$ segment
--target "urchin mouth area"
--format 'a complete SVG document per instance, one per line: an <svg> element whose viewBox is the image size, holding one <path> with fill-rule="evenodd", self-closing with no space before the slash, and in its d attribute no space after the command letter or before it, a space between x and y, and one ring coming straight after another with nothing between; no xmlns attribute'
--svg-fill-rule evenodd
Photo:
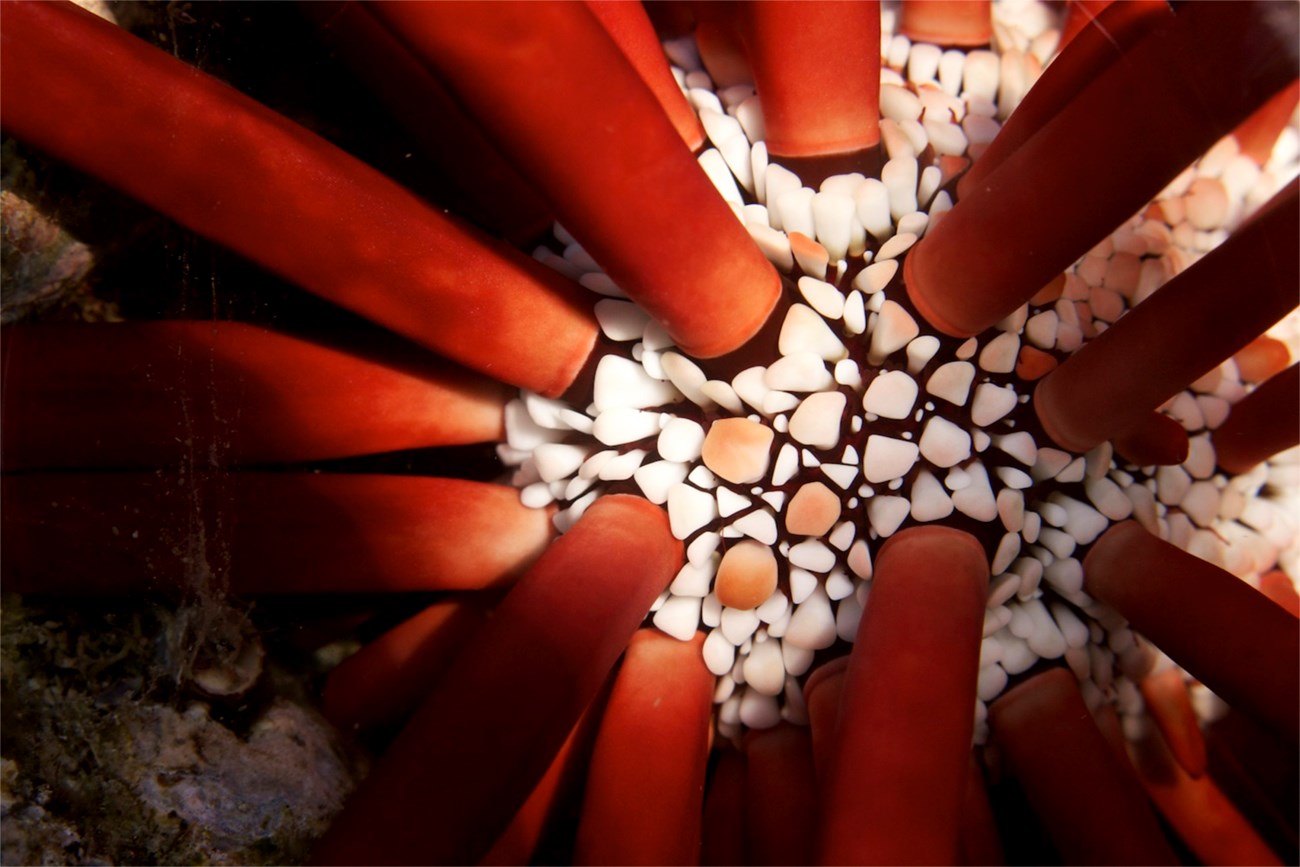
<svg viewBox="0 0 1300 867"><path fill-rule="evenodd" d="M686 545L686 563L648 615L656 628L685 641L704 629L703 658L717 678L718 728L725 736L807 719L800 681L818 659L841 653L856 639L873 580L873 559L881 543L908 527L940 523L974 535L984 549L990 577L978 687L976 741L986 738L985 706L1011 685L1044 668L1065 665L1074 672L1090 702L1115 701L1161 661L1159 651L1084 589L1083 556L1112 523L1136 517L1149 530L1247 577L1253 568L1230 541L1259 530L1224 508L1263 477L1228 476L1216 468L1211 433L1246 390L1232 362L1218 366L1162 406L1190 447L1171 466L1160 466L1123 436L1074 452L1058 447L1031 402L1035 385L1168 280L1222 241L1245 214L1240 203L1197 216L1197 229L1171 217L1168 210L1199 205L1212 192L1259 203L1281 187L1296 157L1290 150L1261 171L1227 138L1026 304L973 337L930 325L907 286L911 253L952 208L964 168L985 149L1025 88L1002 88L981 55L908 44L894 63L887 32L881 107L884 136L879 172L819 175L815 191L766 150L759 101L751 86L714 89L687 40L665 46L710 141L699 161L770 261L783 273L781 297L765 328L744 347L719 359L699 359L674 346L666 331L581 256L579 242L557 225L558 246L535 254L607 294L594 305L603 341L588 363L590 385L553 402L527 392L508 409L507 444L501 449L529 506L557 505L556 525L562 532L605 492L635 493L667 508L673 534ZM1140 702L1123 700L1120 710L1137 727ZM944 111L951 122L915 123ZM951 69L962 58L970 63L965 78Z"/></svg>
<svg viewBox="0 0 1300 867"><path fill-rule="evenodd" d="M578 431L535 446L532 462L537 477L523 486L525 501L537 506L559 501L561 530L599 493L632 492L666 506L674 534L687 545L687 563L653 608L651 621L664 632L686 640L703 624L710 631L702 650L723 694L720 721L725 734L773 725L783 717L802 722L795 679L808 671L818 653L854 639L873 575L872 551L905 526L941 521L979 537L996 575L1006 574L1020 553L1026 504L1045 498L1055 474L1081 483L1086 461L1045 445L1028 402L1029 387L1014 375L1022 337L1011 331L996 331L976 341L931 334L907 300L897 257L913 232L900 243L880 244L827 281L807 274L784 279L783 318L772 345L746 348L747 365L725 380L714 362L688 357L651 332L621 329L638 318L631 301L603 300L597 312L614 344L596 363L591 404L575 408L527 394L518 407L536 424L545 411L553 423L591 421L590 439Z"/></svg>

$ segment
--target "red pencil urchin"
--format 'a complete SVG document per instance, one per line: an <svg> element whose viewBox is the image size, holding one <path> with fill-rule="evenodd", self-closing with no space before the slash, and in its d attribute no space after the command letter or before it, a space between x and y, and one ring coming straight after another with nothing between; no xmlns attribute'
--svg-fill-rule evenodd
<svg viewBox="0 0 1300 867"><path fill-rule="evenodd" d="M1008 3L687 5L652 6L662 45L639 5L342 3L308 10L324 34L431 148L484 234L276 114L65 5L7 4L2 21L5 132L95 175L294 283L398 333L379 349L233 324L143 323L78 339L71 329L20 325L5 336L5 582L17 590L111 591L148 550L117 541L102 579L79 576L99 534L154 509L161 489L124 472L174 464L224 436L231 445L209 451L233 589L255 594L320 591L433 590L450 595L338 666L325 689L325 709L344 727L404 726L316 850L320 861L506 863L532 859L543 836L581 862L786 861L1168 860L1188 855L1204 862L1293 857L1295 827L1270 811L1242 731L1255 725L1290 749L1296 738L1296 415L1297 195L1295 8L1281 4L1074 4ZM511 483L285 472L300 461L494 441ZM194 392L221 412L194 417ZM107 72L149 88L123 91ZM350 551L370 547L359 575ZM112 372L118 354L140 372Z"/></svg>

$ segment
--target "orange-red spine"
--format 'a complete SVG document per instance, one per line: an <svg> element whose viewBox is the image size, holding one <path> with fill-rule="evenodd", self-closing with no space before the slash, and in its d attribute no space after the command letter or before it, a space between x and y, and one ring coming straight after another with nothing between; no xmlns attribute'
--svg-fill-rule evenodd
<svg viewBox="0 0 1300 867"><path fill-rule="evenodd" d="M823 803L819 859L824 863L952 863L957 856L960 810L965 791L974 718L979 653L988 577L988 558L975 538L950 528L926 527L906 530L890 538L877 557L872 591L845 674L835 752ZM936 608L935 598L946 600Z"/></svg>
<svg viewBox="0 0 1300 867"><path fill-rule="evenodd" d="M758 331L774 308L780 288L778 275L705 175L644 82L586 5L566 2L426 3L383 2L372 7L437 72L498 145L534 181L562 223L622 289L662 323L679 346L697 357L713 357L740 347Z"/></svg>
<svg viewBox="0 0 1300 867"><path fill-rule="evenodd" d="M1213 442L1220 467L1231 473L1242 473L1275 454L1300 443L1300 365L1293 365L1271 377L1233 406L1227 419L1213 434Z"/></svg>
<svg viewBox="0 0 1300 867"><path fill-rule="evenodd" d="M1174 864L1179 862L1168 845L1130 765L1110 749L1085 705L1072 674L1067 669L1055 668L1035 676L1004 693L990 705L990 727L1001 757L1019 782L1065 864Z"/></svg>
<svg viewBox="0 0 1300 867"><path fill-rule="evenodd" d="M538 782L586 706L590 703L653 601L681 566L683 546L672 537L665 513L642 499L611 495L595 502L569 532L557 540L520 580L480 630L351 798L314 853L318 861L336 863L474 863L483 857ZM527 724L521 724L520 709L527 709Z"/></svg>
<svg viewBox="0 0 1300 867"><path fill-rule="evenodd" d="M1141 421L1143 417L1247 344L1297 305L1300 265L1295 256L1278 254L1300 237L1300 182L1294 181L1223 244L1187 269L1042 379L1035 389L1034 408L1047 433L1060 445L1082 452ZM1223 285L1238 286L1239 303L1225 306L1217 304ZM1221 307L1221 314L1209 320L1203 311Z"/></svg>
<svg viewBox="0 0 1300 867"><path fill-rule="evenodd" d="M238 594L261 594L473 590L507 586L545 550L554 533L547 511L522 506L516 489L504 485L431 477L322 473L204 472L202 468L181 473L21 473L2 476L5 507L0 517L5 555L2 563L6 588L22 592L121 594L174 589L211 566L217 579Z"/></svg>
<svg viewBox="0 0 1300 867"><path fill-rule="evenodd" d="M161 321L105 325L65 324L16 325L4 328L0 372L6 385L0 407L5 429L3 459L6 470L71 468L146 469L179 465L197 456L201 466L311 461L432 446L499 441L508 388L409 346L355 347L319 342L238 322Z"/></svg>
<svg viewBox="0 0 1300 867"><path fill-rule="evenodd" d="M569 386L594 346L597 329L585 292L507 245L447 216L369 166L245 96L68 2L16 2L6 5L0 28L0 90L7 132L95 176L183 224L309 290L498 379L557 396Z"/></svg>
<svg viewBox="0 0 1300 867"><path fill-rule="evenodd" d="M1181 5L1172 19L1150 30L1124 54L1123 62L1113 63L1074 94L1054 118L1004 160L969 196L961 200L907 256L903 267L910 299L928 322L943 333L963 337L977 334L1012 312L1132 214L1195 159L1295 76L1297 8L1268 3L1248 4L1193 3Z"/></svg>
<svg viewBox="0 0 1300 867"><path fill-rule="evenodd" d="M1114 526L1096 542L1084 562L1085 591L1120 611L1139 631L1230 704L1252 714L1286 738L1300 738L1300 709L1294 699L1300 687L1300 660L1294 650L1300 642L1300 622L1241 579L1154 536L1131 520Z"/></svg>
<svg viewBox="0 0 1300 867"><path fill-rule="evenodd" d="M574 856L576 864L687 864L699 862L705 774L708 759L714 679L702 660L703 634L685 643L650 628L640 630L630 641L600 722L588 773Z"/></svg>

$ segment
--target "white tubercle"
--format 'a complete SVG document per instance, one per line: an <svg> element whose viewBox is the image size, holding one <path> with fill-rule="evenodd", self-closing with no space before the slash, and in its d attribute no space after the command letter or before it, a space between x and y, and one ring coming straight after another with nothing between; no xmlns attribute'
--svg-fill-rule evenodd
<svg viewBox="0 0 1300 867"><path fill-rule="evenodd" d="M720 542L720 534L712 531L707 531L699 534L687 547L687 562L702 568L706 566L712 567L712 557Z"/></svg>
<svg viewBox="0 0 1300 867"><path fill-rule="evenodd" d="M893 84L882 83L880 90L880 108L882 116L896 121L911 120L916 120L920 118L922 111L922 103L916 94L904 87Z"/></svg>
<svg viewBox="0 0 1300 867"><path fill-rule="evenodd" d="M971 409L971 421L981 427L986 427L1003 418L1018 405L1018 398L1013 388L1000 386L989 383L982 383L975 388Z"/></svg>
<svg viewBox="0 0 1300 867"><path fill-rule="evenodd" d="M699 110L699 118L710 141L716 146L730 138L738 135L743 136L745 132L737 119L712 107Z"/></svg>
<svg viewBox="0 0 1300 867"><path fill-rule="evenodd" d="M813 221L817 240L825 247L831 261L842 260L847 257L854 235L853 226L856 215L856 206L850 195L833 192L819 192L814 195L812 202Z"/></svg>
<svg viewBox="0 0 1300 867"><path fill-rule="evenodd" d="M798 233L809 239L815 239L816 233L813 212L814 191L804 186L782 192L775 200L769 199L769 207L774 206L780 213L784 229L788 233Z"/></svg>
<svg viewBox="0 0 1300 867"><path fill-rule="evenodd" d="M1052 492L1048 498L1048 502L1063 508L1066 514L1066 519L1063 528L1080 544L1092 544L1109 526L1110 522L1103 514L1087 504L1059 492Z"/></svg>
<svg viewBox="0 0 1300 867"><path fill-rule="evenodd" d="M769 389L802 393L822 391L833 387L835 383L834 378L821 357L811 352L800 352L780 357L769 366L764 375L764 383Z"/></svg>
<svg viewBox="0 0 1300 867"><path fill-rule="evenodd" d="M684 481L688 471L687 464L662 460L640 466L632 476L647 500L657 505L662 505L667 502L669 491L676 485Z"/></svg>
<svg viewBox="0 0 1300 867"><path fill-rule="evenodd" d="M873 434L868 437L863 458L863 475L869 483L880 483L903 477L914 466L920 451L917 444L888 436Z"/></svg>
<svg viewBox="0 0 1300 867"><path fill-rule="evenodd" d="M861 292L854 289L849 294L845 301L843 316L846 332L851 336L856 336L866 331L868 324L867 313Z"/></svg>
<svg viewBox="0 0 1300 867"><path fill-rule="evenodd" d="M679 483L669 490L667 504L671 531L675 538L683 540L717 518L716 499L710 494L685 483Z"/></svg>
<svg viewBox="0 0 1300 867"><path fill-rule="evenodd" d="M540 425L533 417L525 400L516 399L509 402L505 408L504 417L506 432L506 441L511 448L526 452L535 448L541 443L559 440L564 436L557 428Z"/></svg>
<svg viewBox="0 0 1300 867"><path fill-rule="evenodd" d="M716 676L720 677L729 673L734 665L736 646L727 640L720 628L714 628L704 640L703 653L703 658L707 668Z"/></svg>
<svg viewBox="0 0 1300 867"><path fill-rule="evenodd" d="M791 437L800 443L818 448L827 449L834 448L839 442L841 423L847 402L846 398L841 392L820 392L808 396L799 405L791 417L789 423L789 432Z"/></svg>
<svg viewBox="0 0 1300 867"><path fill-rule="evenodd" d="M767 171L769 163L766 145L765 141L754 141L750 152L751 166L754 182L754 195L759 203L767 203L766 191ZM737 115L743 126L745 123L744 115Z"/></svg>
<svg viewBox="0 0 1300 867"><path fill-rule="evenodd" d="M589 454L589 448L575 444L553 443L543 443L534 450L533 459L539 475L542 480L549 483L561 480L575 473Z"/></svg>
<svg viewBox="0 0 1300 867"><path fill-rule="evenodd" d="M753 502L750 498L735 492L725 486L720 485L714 491L718 506L718 513L721 518L727 518L751 506Z"/></svg>
<svg viewBox="0 0 1300 867"><path fill-rule="evenodd" d="M856 362L851 359L844 359L836 363L833 373L834 379L836 383L847 386L856 390L861 387L862 379L861 372Z"/></svg>
<svg viewBox="0 0 1300 867"><path fill-rule="evenodd" d="M917 234L900 230L899 232L882 244L875 257L875 262L889 261L894 260L913 246L918 238Z"/></svg>
<svg viewBox="0 0 1300 867"><path fill-rule="evenodd" d="M673 385L650 377L639 362L612 354L603 357L597 365L594 382L593 399L597 413L620 407L630 407L641 409L665 405L681 399L682 395Z"/></svg>
<svg viewBox="0 0 1300 867"><path fill-rule="evenodd" d="M835 569L826 579L826 596L831 598L831 602L838 602L842 599L847 599L852 596L858 585L842 569Z"/></svg>
<svg viewBox="0 0 1300 867"><path fill-rule="evenodd" d="M766 196L761 200L768 205L772 229L787 230L781 219L780 211L774 205L785 193L799 189L802 185L798 176L778 164L769 162L766 167L763 188Z"/></svg>
<svg viewBox="0 0 1300 867"><path fill-rule="evenodd" d="M752 157L750 144L742 133L732 137L717 145L717 149L726 165L736 180L745 191L751 193L755 192L755 182Z"/></svg>
<svg viewBox="0 0 1300 867"><path fill-rule="evenodd" d="M735 108L735 115L749 141L757 145L765 141L766 137L765 123L761 108L761 103L756 95L750 95L743 99Z"/></svg>
<svg viewBox="0 0 1300 867"><path fill-rule="evenodd" d="M943 364L932 373L926 383L926 392L957 406L966 405L976 371L974 365L964 361L954 361Z"/></svg>
<svg viewBox="0 0 1300 867"><path fill-rule="evenodd" d="M904 132L899 122L888 118L882 118L879 125L880 129L881 142L886 158L890 159L899 158L916 158L917 150L910 136Z"/></svg>
<svg viewBox="0 0 1300 867"><path fill-rule="evenodd" d="M749 688L768 696L778 696L783 689L786 675L781 650L781 641L770 638L764 641L756 642L744 662L744 677Z"/></svg>
<svg viewBox="0 0 1300 867"><path fill-rule="evenodd" d="M845 551L853 544L857 528L853 521L843 521L835 526L831 533L827 536L827 541L838 550Z"/></svg>
<svg viewBox="0 0 1300 867"><path fill-rule="evenodd" d="M692 361L677 352L664 352L661 357L661 362L664 372L672 383L691 402L705 408L712 406L712 401L700 390L708 379L702 370Z"/></svg>
<svg viewBox="0 0 1300 867"><path fill-rule="evenodd" d="M824 474L842 490L848 490L856 480L858 472L857 464L823 463L820 467L820 471Z"/></svg>
<svg viewBox="0 0 1300 867"><path fill-rule="evenodd" d="M1031 469L1031 474L1036 481L1056 478L1073 461L1073 456L1067 452L1051 447L1043 447L1037 449L1037 457Z"/></svg>
<svg viewBox="0 0 1300 867"><path fill-rule="evenodd" d="M1014 433L992 437L994 447L1008 454L1026 466L1032 467L1037 463L1038 448L1031 434L1025 431L1019 431Z"/></svg>
<svg viewBox="0 0 1300 867"><path fill-rule="evenodd" d="M705 71L699 68L698 64L687 72L684 86L687 88L687 95L688 99L697 112L710 110L722 114L725 110L718 96L714 91L712 82Z"/></svg>
<svg viewBox="0 0 1300 867"><path fill-rule="evenodd" d="M562 426L586 434L592 434L595 419L571 409L566 408L559 411L556 416L556 420Z"/></svg>
<svg viewBox="0 0 1300 867"><path fill-rule="evenodd" d="M610 339L619 342L637 340L641 338L649 321L649 315L634 303L613 299L602 299L594 305L595 315L603 333Z"/></svg>
<svg viewBox="0 0 1300 867"><path fill-rule="evenodd" d="M1000 61L997 54L986 50L970 51L966 56L963 71L963 93L968 99L978 97L996 103L1000 73Z"/></svg>
<svg viewBox="0 0 1300 867"><path fill-rule="evenodd" d="M775 229L765 223L748 222L745 226L751 237L768 260L781 271L788 273L794 268L794 258L789 239L786 234Z"/></svg>
<svg viewBox="0 0 1300 867"><path fill-rule="evenodd" d="M943 181L943 172L937 165L931 165L924 168L921 172L918 184L918 201L922 208L929 205ZM930 223L930 215L924 211L918 211L906 216L900 222L900 226L906 225L906 229L900 228L900 231L911 231L921 236ZM916 220L916 229L912 225L911 220Z"/></svg>
<svg viewBox="0 0 1300 867"><path fill-rule="evenodd" d="M760 624L757 614L753 609L740 609L724 607L721 614L720 625L724 636L736 646L740 646L751 637Z"/></svg>
<svg viewBox="0 0 1300 867"><path fill-rule="evenodd" d="M889 190L882 181L872 178L863 181L853 194L858 219L869 233L880 242L893 235L894 225L890 210Z"/></svg>
<svg viewBox="0 0 1300 867"><path fill-rule="evenodd" d="M702 597L674 596L669 597L654 615L653 624L666 634L683 641L689 640L695 633L699 624Z"/></svg>
<svg viewBox="0 0 1300 867"><path fill-rule="evenodd" d="M1000 540L991 563L991 572L996 575L1006 571L1007 569L1020 553L1021 541L1019 534L1015 532L1006 532Z"/></svg>
<svg viewBox="0 0 1300 867"><path fill-rule="evenodd" d="M927 118L921 122L930 144L938 155L960 156L966 152L969 143L966 135L961 126L952 122L931 120Z"/></svg>
<svg viewBox="0 0 1300 867"><path fill-rule="evenodd" d="M707 398L713 401L734 415L744 415L744 408L740 399L731 385L721 380L707 380L700 388L701 393Z"/></svg>
<svg viewBox="0 0 1300 867"><path fill-rule="evenodd" d="M892 353L904 347L919 334L919 326L908 312L896 302L885 300L871 336L868 358L869 363L879 365Z"/></svg>
<svg viewBox="0 0 1300 867"><path fill-rule="evenodd" d="M915 380L904 371L885 371L872 380L863 397L863 407L866 412L885 418L901 420L910 416L917 397L919 389Z"/></svg>
<svg viewBox="0 0 1300 867"><path fill-rule="evenodd" d="M853 284L856 289L867 295L874 295L887 287L897 273L899 266L898 260L890 258L882 261L878 259L861 271L854 279Z"/></svg>
<svg viewBox="0 0 1300 867"><path fill-rule="evenodd" d="M787 442L781 448L774 463L771 479L771 483L776 486L783 485L791 479L797 473L799 464L797 447Z"/></svg>
<svg viewBox="0 0 1300 867"><path fill-rule="evenodd" d="M1132 514L1133 508L1132 502L1124 494L1122 489L1110 479L1104 477L1085 481L1085 492L1092 504L1104 515L1112 521L1124 521Z"/></svg>
<svg viewBox="0 0 1300 867"><path fill-rule="evenodd" d="M1024 604L1028 607L1032 626L1031 632L1027 640L1030 649L1043 659L1055 659L1061 657L1067 649L1067 643L1056 623L1041 600L1032 600Z"/></svg>
<svg viewBox="0 0 1300 867"><path fill-rule="evenodd" d="M644 449L634 449L618 455L604 462L598 473L597 478L603 481L619 481L632 478L644 459L648 455L648 451ZM571 494L566 494L566 498L572 498Z"/></svg>
<svg viewBox="0 0 1300 867"><path fill-rule="evenodd" d="M919 374L935 355L940 347L940 342L938 338L931 335L922 335L909 342L906 349L906 353L908 360L908 372L914 375Z"/></svg>
<svg viewBox="0 0 1300 867"><path fill-rule="evenodd" d="M597 479L605 463L617 456L617 450L609 449L596 452L588 457L583 463L578 472L579 477L585 479Z"/></svg>
<svg viewBox="0 0 1300 867"><path fill-rule="evenodd" d="M626 444L659 434L662 414L626 407L618 407L601 412L595 420L592 433L603 444L613 446Z"/></svg>
<svg viewBox="0 0 1300 867"><path fill-rule="evenodd" d="M919 442L920 454L936 466L943 468L952 467L971 456L971 435L963 428L939 416L932 416L923 430Z"/></svg>
<svg viewBox="0 0 1300 867"><path fill-rule="evenodd" d="M779 621L786 616L790 608L789 600L782 591L776 589L770 597L758 606L755 610L761 622L770 625Z"/></svg>
<svg viewBox="0 0 1300 867"><path fill-rule="evenodd" d="M938 62L937 79L942 90L950 96L956 97L961 91L966 53L955 49L950 49L943 52Z"/></svg>
<svg viewBox="0 0 1300 867"><path fill-rule="evenodd" d="M811 593L801 602L796 605L783 639L787 643L810 650L820 650L831 646L836 639L835 620L829 598L818 582Z"/></svg>
<svg viewBox="0 0 1300 867"><path fill-rule="evenodd" d="M1017 334L1004 332L991 340L981 351L978 358L979 368L992 373L1009 373L1014 370L1020 346L1020 340Z"/></svg>
<svg viewBox="0 0 1300 867"><path fill-rule="evenodd" d="M821 586L821 582L819 578L808 571L796 568L791 568L789 577L791 594L791 603L796 606L809 598L817 588Z"/></svg>
<svg viewBox="0 0 1300 867"><path fill-rule="evenodd" d="M928 471L923 470L918 473L911 490L911 515L914 520L921 522L940 520L949 516L954 510L952 501L939 481Z"/></svg>
<svg viewBox="0 0 1300 867"><path fill-rule="evenodd" d="M750 512L730 524L744 535L764 544L772 545L776 543L778 536L777 524L770 513L761 509Z"/></svg>
<svg viewBox="0 0 1300 867"><path fill-rule="evenodd" d="M974 461L965 470L970 483L953 493L951 497L957 510L978 521L991 522L997 517L997 508L996 499L989 482L987 473L980 461Z"/></svg>
<svg viewBox="0 0 1300 867"><path fill-rule="evenodd" d="M804 352L811 352L828 361L838 361L849 356L846 347L831 330L824 319L808 306L794 303L787 312L778 339L778 350L783 356Z"/></svg>
<svg viewBox="0 0 1300 867"><path fill-rule="evenodd" d="M1027 320L1024 331L1026 339L1034 346L1040 349L1049 350L1055 346L1057 332L1059 321L1056 313L1049 309L1033 315Z"/></svg>
<svg viewBox="0 0 1300 867"><path fill-rule="evenodd" d="M693 563L689 561L683 565L669 587L669 592L676 596L688 596L702 598L709 594L716 568L712 560L707 560L700 564Z"/></svg>
<svg viewBox="0 0 1300 867"><path fill-rule="evenodd" d="M908 59L907 70L907 78L909 82L918 85L935 81L941 61L942 50L934 45L926 43L916 43L911 48Z"/></svg>
<svg viewBox="0 0 1300 867"><path fill-rule="evenodd" d="M836 629L837 635L842 641L851 642L855 640L864 610L856 595L841 600L836 610Z"/></svg>
<svg viewBox="0 0 1300 867"><path fill-rule="evenodd" d="M800 568L816 573L826 573L834 567L836 560L834 551L818 540L808 540L792 546L787 556L791 565Z"/></svg>
<svg viewBox="0 0 1300 867"><path fill-rule="evenodd" d="M891 216L895 220L918 209L917 193L918 175L918 167L915 159L900 157L887 161L881 171L881 181L887 189Z"/></svg>
<svg viewBox="0 0 1300 867"><path fill-rule="evenodd" d="M1025 508L1024 498L1020 491L1013 488L1009 487L1000 490L996 497L996 504L998 515L1005 529L1010 532L1018 533L1023 529Z"/></svg>
<svg viewBox="0 0 1300 867"><path fill-rule="evenodd" d="M642 339L644 349L658 352L670 348L674 345L671 337L660 323L652 319L647 324Z"/></svg>
<svg viewBox="0 0 1300 867"><path fill-rule="evenodd" d="M870 525L882 538L892 535L909 515L912 507L908 499L902 497L885 495L879 495L869 499L865 507Z"/></svg>
<svg viewBox="0 0 1300 867"><path fill-rule="evenodd" d="M731 386L738 398L755 409L761 411L769 390L765 383L766 367L756 366L744 370L737 374L731 381Z"/></svg>
<svg viewBox="0 0 1300 867"><path fill-rule="evenodd" d="M805 276L798 279L797 286L802 296L814 310L827 319L839 319L843 316L845 299L838 289L829 283L812 277Z"/></svg>
<svg viewBox="0 0 1300 867"><path fill-rule="evenodd" d="M851 196L856 189L865 179L865 175L859 172L833 175L826 177L819 186L818 191L824 193L834 193Z"/></svg>
<svg viewBox="0 0 1300 867"><path fill-rule="evenodd" d="M744 205L744 200L733 174L725 159L716 148L708 148L698 156L698 163L725 201L740 205Z"/></svg>

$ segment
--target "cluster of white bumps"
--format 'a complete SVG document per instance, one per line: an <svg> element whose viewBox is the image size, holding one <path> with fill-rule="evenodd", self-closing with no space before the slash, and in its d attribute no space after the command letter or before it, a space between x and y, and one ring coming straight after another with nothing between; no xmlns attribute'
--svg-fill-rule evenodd
<svg viewBox="0 0 1300 867"><path fill-rule="evenodd" d="M1044 444L1018 425L1033 386L1014 375L1024 348L1068 355L1224 239L1236 223L1295 176L1300 139L1288 128L1267 166L1259 167L1226 138L1066 273L1058 300L1022 308L985 335L948 346L908 312L898 279L899 259L949 207L942 159L978 156L1055 49L1054 20L1041 3L1001 3L997 31L1001 52L946 52L893 35L888 16L882 46L882 133L889 159L879 179L847 174L827 179L816 192L767 158L759 98L745 85L715 93L688 40L667 45L685 92L698 111L712 145L699 161L771 262L794 279L796 294L781 326L777 357L725 380L711 379L557 226L563 253L540 247L535 256L600 294L594 310L603 333L621 349L598 361L592 405L577 408L527 392L507 407L507 443L499 448L528 506L560 505L555 524L563 532L605 491L630 489L667 508L672 533L686 543L687 562L651 610L658 629L684 640L705 629L704 662L717 677L718 727L724 736L806 718L800 682L818 651L854 639L871 587L873 549L908 522L940 522L955 514L996 528L978 690L976 739L986 737L985 705L1040 659L1065 659L1090 704L1113 701L1130 727L1143 725L1136 679L1167 661L1129 629L1122 617L1084 594L1080 551L1115 521L1135 518L1151 532L1250 581L1279 563L1297 577L1296 503L1300 458L1290 452L1233 479L1218 472L1209 434L1247 391L1229 360L1162 407L1190 432L1191 454L1179 467L1131 467L1118 461L1107 443L1080 457ZM1203 713L1215 712L1213 695L1197 692Z"/></svg>

